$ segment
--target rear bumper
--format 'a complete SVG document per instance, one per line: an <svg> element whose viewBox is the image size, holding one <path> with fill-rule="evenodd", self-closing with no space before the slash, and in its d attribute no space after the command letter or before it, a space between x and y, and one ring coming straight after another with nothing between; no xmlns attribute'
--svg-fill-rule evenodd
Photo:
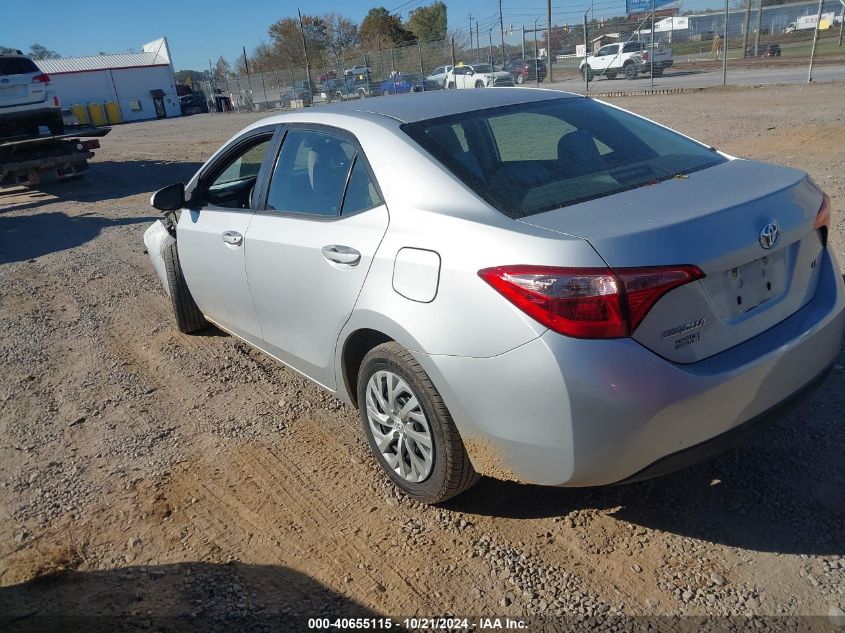
<svg viewBox="0 0 845 633"><path fill-rule="evenodd" d="M36 125L46 125L49 123L63 122L61 108L47 105L43 102L39 103L5 108L0 108L0 129L5 130L16 128L24 128ZM52 96L50 96L50 101L52 104Z"/></svg>
<svg viewBox="0 0 845 633"><path fill-rule="evenodd" d="M704 444L716 438L733 439L747 422L756 425L771 417L821 376L839 355L845 329L845 289L838 265L830 252L826 250L815 297L804 308L771 329L731 349L694 364L678 365L659 357L632 339L597 341L571 339L549 331L530 342L499 356L485 359L418 355L453 415L475 466L482 473L539 484L578 486L602 485L662 474L709 456L721 443Z"/></svg>
<svg viewBox="0 0 845 633"><path fill-rule="evenodd" d="M770 409L739 425L709 440L661 458L637 473L619 482L621 484L638 482L665 475L713 458L743 443L800 406L806 400L826 381L833 369L832 363L809 383L798 391Z"/></svg>

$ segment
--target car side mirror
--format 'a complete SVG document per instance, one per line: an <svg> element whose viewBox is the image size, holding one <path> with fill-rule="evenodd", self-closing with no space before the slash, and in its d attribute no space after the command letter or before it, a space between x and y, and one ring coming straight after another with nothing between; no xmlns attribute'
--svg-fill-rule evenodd
<svg viewBox="0 0 845 633"><path fill-rule="evenodd" d="M167 212L181 209L185 204L185 188L184 183L179 182L168 186L161 189L152 195L150 202L151 206L158 210Z"/></svg>

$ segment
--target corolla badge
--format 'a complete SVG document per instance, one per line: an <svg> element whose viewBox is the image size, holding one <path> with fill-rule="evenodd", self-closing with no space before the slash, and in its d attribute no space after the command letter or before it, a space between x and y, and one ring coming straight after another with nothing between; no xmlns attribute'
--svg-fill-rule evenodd
<svg viewBox="0 0 845 633"><path fill-rule="evenodd" d="M763 249L771 249L776 245L780 237L780 231L778 225L774 222L766 224L760 231L759 236L759 242Z"/></svg>

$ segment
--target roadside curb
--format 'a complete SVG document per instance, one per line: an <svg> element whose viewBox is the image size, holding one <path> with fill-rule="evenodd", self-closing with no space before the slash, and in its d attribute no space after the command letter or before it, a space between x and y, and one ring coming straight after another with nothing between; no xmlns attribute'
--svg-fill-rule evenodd
<svg viewBox="0 0 845 633"><path fill-rule="evenodd" d="M584 96L605 97L651 96L656 95L679 94L694 93L698 92L724 88L724 86L704 86L700 87L673 88L655 89L651 89L636 91L626 91L582 93Z"/></svg>

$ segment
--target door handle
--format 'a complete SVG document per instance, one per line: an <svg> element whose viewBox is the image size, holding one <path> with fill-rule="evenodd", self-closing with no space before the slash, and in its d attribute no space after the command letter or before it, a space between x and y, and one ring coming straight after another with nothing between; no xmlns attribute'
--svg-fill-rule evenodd
<svg viewBox="0 0 845 633"><path fill-rule="evenodd" d="M341 245L329 245L322 248L322 253L325 259L334 263L345 264L351 266L355 266L360 262L361 256L360 252L353 248Z"/></svg>
<svg viewBox="0 0 845 633"><path fill-rule="evenodd" d="M243 240L243 235L235 231L224 231L222 234L222 240L226 243L232 245L238 246L242 244Z"/></svg>

